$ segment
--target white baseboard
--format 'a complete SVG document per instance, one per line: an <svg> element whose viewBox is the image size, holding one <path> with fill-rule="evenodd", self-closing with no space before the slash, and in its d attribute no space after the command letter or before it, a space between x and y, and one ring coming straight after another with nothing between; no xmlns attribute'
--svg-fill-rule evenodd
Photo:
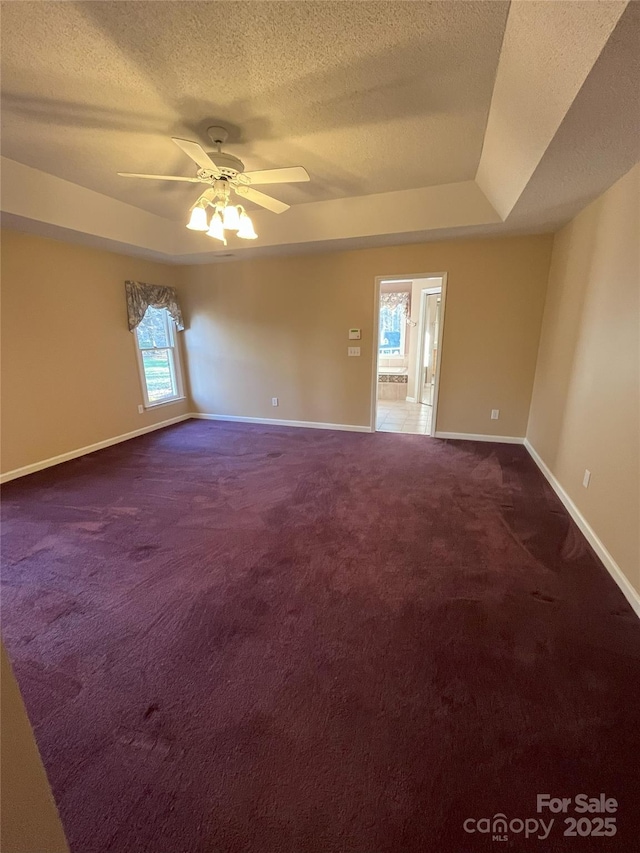
<svg viewBox="0 0 640 853"><path fill-rule="evenodd" d="M415 397L411 396L407 396L406 399L407 403L408 402L416 403L417 401Z"/></svg>
<svg viewBox="0 0 640 853"><path fill-rule="evenodd" d="M529 441L525 439L524 444L527 450L579 528L622 592L636 614L640 619L640 594L635 589L598 536L552 472Z"/></svg>
<svg viewBox="0 0 640 853"><path fill-rule="evenodd" d="M445 439L468 440L487 442L515 444L523 444L525 440L523 437L493 435L446 432L436 431L435 436L437 438Z"/></svg>
<svg viewBox="0 0 640 853"><path fill-rule="evenodd" d="M371 432L370 425L363 426L359 425L338 424L318 422L301 421L226 415L199 413L192 413L190 417L198 419L233 422L260 424L276 426L284 426L356 432Z"/></svg>
<svg viewBox="0 0 640 853"><path fill-rule="evenodd" d="M191 414L186 414L154 424L150 425L128 433L113 437L91 445L80 448L6 472L0 475L0 483L4 483L85 455L171 425L191 418Z"/></svg>

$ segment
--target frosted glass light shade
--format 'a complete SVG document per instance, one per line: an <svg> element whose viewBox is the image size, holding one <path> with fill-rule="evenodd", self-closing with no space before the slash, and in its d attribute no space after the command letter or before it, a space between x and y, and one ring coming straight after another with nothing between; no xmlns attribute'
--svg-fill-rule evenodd
<svg viewBox="0 0 640 853"><path fill-rule="evenodd" d="M207 235L223 242L226 247L227 244L224 232L224 226L220 215L218 211L212 216L211 221Z"/></svg>
<svg viewBox="0 0 640 853"><path fill-rule="evenodd" d="M231 231L237 231L240 225L240 219L237 207L230 205L225 207L223 215L223 223L224 229Z"/></svg>
<svg viewBox="0 0 640 853"><path fill-rule="evenodd" d="M189 221L186 227L191 230L200 231L207 231L208 227L207 217L205 209L201 207L193 207Z"/></svg>
<svg viewBox="0 0 640 853"><path fill-rule="evenodd" d="M240 215L240 223L238 231L238 236L245 239L256 239L258 236L255 231L251 219L245 212Z"/></svg>

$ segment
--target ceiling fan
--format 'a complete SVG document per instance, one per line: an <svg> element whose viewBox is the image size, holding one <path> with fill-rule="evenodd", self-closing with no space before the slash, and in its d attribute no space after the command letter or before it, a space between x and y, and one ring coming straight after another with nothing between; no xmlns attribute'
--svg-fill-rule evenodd
<svg viewBox="0 0 640 853"><path fill-rule="evenodd" d="M217 150L208 154L199 143L175 137L171 140L199 166L195 177L154 175L130 173L117 173L121 176L154 180L165 180L204 184L208 187L200 196L191 209L191 217L187 226L190 230L206 231L208 235L226 242L224 231L237 231L238 236L251 240L257 237L250 219L242 206L230 204L231 191L240 198L248 200L275 213L281 213L288 209L289 205L253 188L254 185L301 182L309 181L310 177L305 168L300 166L250 171L246 172L242 160L220 149L229 135L225 127L211 126L207 132ZM207 207L215 208L210 224L207 217Z"/></svg>

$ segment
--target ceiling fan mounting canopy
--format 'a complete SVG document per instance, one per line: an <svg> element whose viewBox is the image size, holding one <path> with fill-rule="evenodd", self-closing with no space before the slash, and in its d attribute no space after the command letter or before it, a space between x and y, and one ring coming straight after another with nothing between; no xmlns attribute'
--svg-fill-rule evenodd
<svg viewBox="0 0 640 853"><path fill-rule="evenodd" d="M207 133L212 142L216 145L222 145L228 140L228 130L222 126L213 125L207 129Z"/></svg>

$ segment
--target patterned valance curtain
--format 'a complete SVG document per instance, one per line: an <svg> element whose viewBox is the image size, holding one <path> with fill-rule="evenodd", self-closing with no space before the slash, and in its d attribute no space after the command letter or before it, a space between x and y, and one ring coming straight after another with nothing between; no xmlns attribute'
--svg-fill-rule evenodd
<svg viewBox="0 0 640 853"><path fill-rule="evenodd" d="M141 282L125 281L129 331L133 331L143 319L148 307L161 308L166 308L174 321L178 330L184 330L183 320L175 289L171 287L160 286Z"/></svg>
<svg viewBox="0 0 640 853"><path fill-rule="evenodd" d="M394 309L400 305L404 310L404 314L409 315L410 294L407 292L390 292L386 293L380 293L380 299L381 307L384 308Z"/></svg>

